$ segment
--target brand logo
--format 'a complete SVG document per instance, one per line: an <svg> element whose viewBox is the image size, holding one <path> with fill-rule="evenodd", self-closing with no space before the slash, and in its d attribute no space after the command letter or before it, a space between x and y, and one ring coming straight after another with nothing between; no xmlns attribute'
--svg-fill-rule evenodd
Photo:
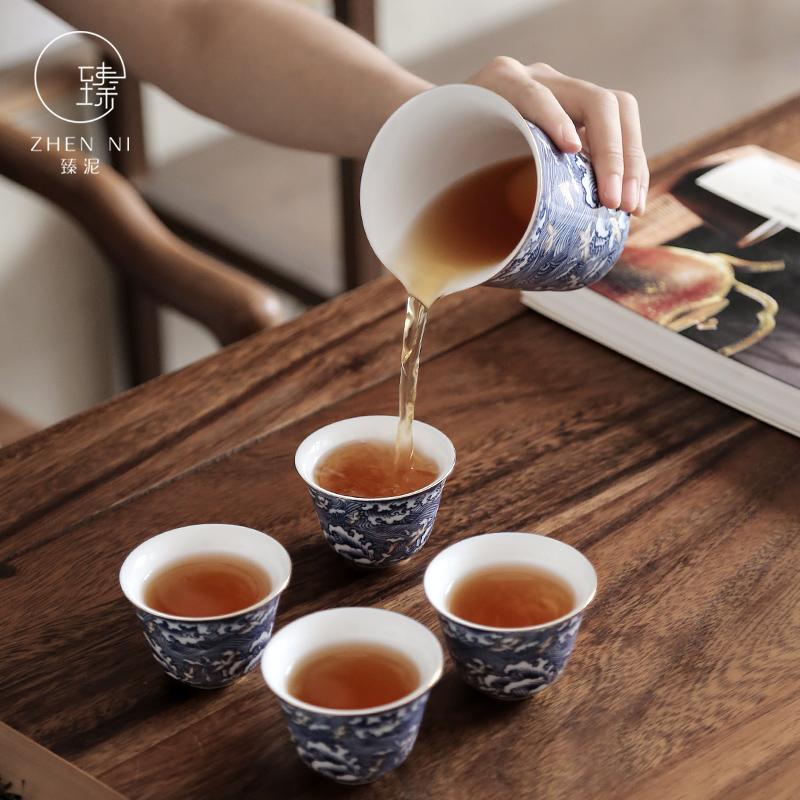
<svg viewBox="0 0 800 800"><path fill-rule="evenodd" d="M40 100L50 113L63 121L82 124L96 121L103 118L114 109L114 101L118 94L118 85L126 76L125 67L120 53L112 43L100 35L86 31L71 31L55 38L44 48L37 60L34 73L34 84ZM58 48L50 49L57 42L74 35L91 36L98 40L103 50L108 53L113 52L118 60L118 65L105 63L109 58L99 58L102 63L75 66L80 87L78 100L73 104L76 110L58 108L67 116L58 113L50 107L42 96L39 84L39 71Z"/></svg>

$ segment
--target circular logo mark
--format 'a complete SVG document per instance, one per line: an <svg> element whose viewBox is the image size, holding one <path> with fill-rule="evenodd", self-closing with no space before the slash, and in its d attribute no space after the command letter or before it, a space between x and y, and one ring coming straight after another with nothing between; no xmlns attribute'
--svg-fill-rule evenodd
<svg viewBox="0 0 800 800"><path fill-rule="evenodd" d="M114 101L118 94L118 85L126 76L125 66L119 51L112 43L100 35L87 31L70 31L55 38L42 50L35 65L34 76L35 89L40 100L47 110L56 117L66 122L82 124L93 122L103 118L114 109ZM100 40L103 50L113 52L118 60L118 65L108 64L101 58L101 65L89 64L81 65L76 67L80 84L79 99L75 104L75 118L63 116L52 109L43 98L39 86L39 68L46 53L53 45L66 37L75 35L90 36Z"/></svg>

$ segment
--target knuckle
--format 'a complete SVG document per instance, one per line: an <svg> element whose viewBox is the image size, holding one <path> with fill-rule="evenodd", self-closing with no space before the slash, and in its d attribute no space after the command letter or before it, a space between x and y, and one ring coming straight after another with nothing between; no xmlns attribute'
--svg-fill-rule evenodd
<svg viewBox="0 0 800 800"><path fill-rule="evenodd" d="M521 64L516 60L510 57L501 55L495 57L486 65L491 69L505 74L519 71Z"/></svg>
<svg viewBox="0 0 800 800"><path fill-rule="evenodd" d="M641 176L640 183L647 173L647 166L643 151L637 148L637 149L625 153L625 165L626 171L637 173Z"/></svg>
<svg viewBox="0 0 800 800"><path fill-rule="evenodd" d="M614 94L621 109L638 113L638 102L633 94L625 91L614 91L613 94Z"/></svg>
<svg viewBox="0 0 800 800"><path fill-rule="evenodd" d="M619 101L616 94L610 90L596 87L594 91L594 101L599 110L604 113L619 113Z"/></svg>
<svg viewBox="0 0 800 800"><path fill-rule="evenodd" d="M533 79L530 79L527 85L528 90L534 94L540 99L549 99L554 96L551 90L545 85Z"/></svg>
<svg viewBox="0 0 800 800"><path fill-rule="evenodd" d="M621 146L614 142L605 142L598 154L598 158L611 167L615 169L622 169L624 165L624 154Z"/></svg>
<svg viewBox="0 0 800 800"><path fill-rule="evenodd" d="M537 62L529 66L529 71L534 74L547 75L553 75L558 74L554 68L548 64L543 62Z"/></svg>

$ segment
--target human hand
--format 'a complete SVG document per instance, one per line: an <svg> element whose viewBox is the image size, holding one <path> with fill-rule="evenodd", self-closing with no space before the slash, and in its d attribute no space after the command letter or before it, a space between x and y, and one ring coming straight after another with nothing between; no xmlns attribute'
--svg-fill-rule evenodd
<svg viewBox="0 0 800 800"><path fill-rule="evenodd" d="M511 58L498 56L465 82L488 88L508 100L529 120L543 129L563 152L574 153L582 150L591 160L595 170L600 198L603 205L637 214L644 212L649 181L649 171L643 150L637 100L627 92L608 90L582 80L571 78L542 63L526 66Z"/></svg>

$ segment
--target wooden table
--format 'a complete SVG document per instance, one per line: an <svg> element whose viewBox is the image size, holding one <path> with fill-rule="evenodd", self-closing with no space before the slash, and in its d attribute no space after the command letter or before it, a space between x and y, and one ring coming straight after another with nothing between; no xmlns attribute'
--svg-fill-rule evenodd
<svg viewBox="0 0 800 800"><path fill-rule="evenodd" d="M351 792L311 773L295 755L277 705L257 671L229 690L189 691L160 674L116 581L120 564L134 545L167 528L204 521L223 521L263 529L286 545L295 573L279 609L278 626L316 609L361 603L404 612L439 631L420 585L423 571L436 552L462 537L485 531L520 530L551 534L580 548L596 565L600 584L566 674L553 688L527 703L498 705L461 685L450 664L431 698L415 750L402 768L357 794L364 798L536 797L541 798L797 798L800 786L800 442L582 338L525 309L514 293L482 288L447 298L433 308L424 348L417 415L448 433L459 452L430 542L407 566L375 573L353 572L326 546L292 457L307 433L340 417L395 412L404 297L397 283L387 278L318 308L282 328L260 335L0 451L0 719L130 798L310 798ZM800 97L654 163L654 182L666 178L702 155L741 143L755 143L800 160Z"/></svg>

